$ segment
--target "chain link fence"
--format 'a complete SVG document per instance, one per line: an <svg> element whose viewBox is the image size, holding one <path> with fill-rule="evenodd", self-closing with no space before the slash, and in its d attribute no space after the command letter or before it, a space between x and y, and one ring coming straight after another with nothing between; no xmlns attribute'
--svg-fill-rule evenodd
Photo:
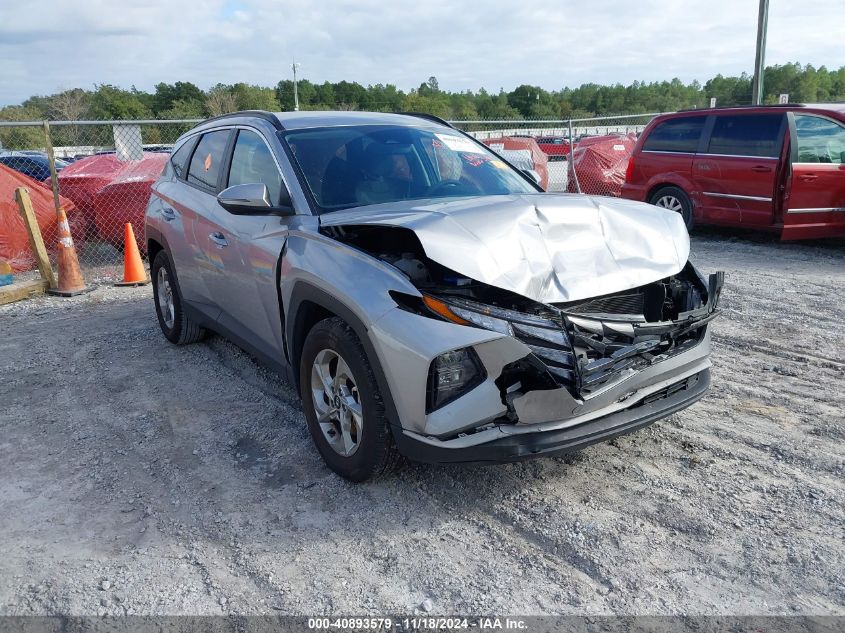
<svg viewBox="0 0 845 633"><path fill-rule="evenodd" d="M152 184L161 174L173 143L198 122L190 120L150 121L90 121L0 122L0 259L9 261L17 272L34 268L24 227L18 217L13 192L18 187L28 187L35 213L51 257L55 257L56 207L61 206L66 212L79 259L88 282L109 282L121 280L123 271L124 225L129 221L143 254L143 220Z"/></svg>
<svg viewBox="0 0 845 633"><path fill-rule="evenodd" d="M580 192L585 194L619 196L624 179L626 167L636 139L651 119L661 113L609 116L566 120L502 121L451 121L453 125L495 148L499 139L508 138L532 138L547 159L548 183L546 187L548 191ZM509 154L504 156L513 162L516 156Z"/></svg>
<svg viewBox="0 0 845 633"><path fill-rule="evenodd" d="M199 121L195 120L148 120L144 121L90 121L0 122L0 259L9 260L17 271L34 268L25 231L14 204L14 188L22 186L30 189L36 214L48 247L54 243L56 204L64 206L79 257L88 282L111 282L121 279L124 224L130 221L144 257L143 220L151 186L163 169L175 140ZM518 166L541 172L546 190L618 196L624 183L625 169L637 135L657 113L565 120L450 121L452 125L474 136Z"/></svg>

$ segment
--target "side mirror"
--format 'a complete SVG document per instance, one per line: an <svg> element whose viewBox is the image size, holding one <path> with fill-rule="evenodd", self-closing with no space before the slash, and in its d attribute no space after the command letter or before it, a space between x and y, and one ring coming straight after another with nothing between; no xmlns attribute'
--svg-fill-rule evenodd
<svg viewBox="0 0 845 633"><path fill-rule="evenodd" d="M539 186L541 182L541 178L538 172L532 169L522 169L521 172L532 180Z"/></svg>
<svg viewBox="0 0 845 633"><path fill-rule="evenodd" d="M271 204L267 187L262 183L248 183L231 186L225 189L217 195L217 200L220 205L229 212L236 215L278 215L287 216L295 214L286 191L283 196L284 203L278 207Z"/></svg>

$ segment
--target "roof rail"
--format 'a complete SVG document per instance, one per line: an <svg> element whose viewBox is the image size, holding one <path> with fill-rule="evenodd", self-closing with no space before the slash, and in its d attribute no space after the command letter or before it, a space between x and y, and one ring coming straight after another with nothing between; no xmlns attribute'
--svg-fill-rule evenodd
<svg viewBox="0 0 845 633"><path fill-rule="evenodd" d="M731 109L763 108L784 108L805 107L805 104L799 103L788 103L782 104L761 104L757 105L753 104L729 105L718 105L712 108L711 107L695 108L696 107L679 109L678 112L684 112L710 110Z"/></svg>
<svg viewBox="0 0 845 633"><path fill-rule="evenodd" d="M445 120L432 114L420 112L399 112L396 114L399 114L407 116L411 116L428 120L438 123L451 128L455 127Z"/></svg>
<svg viewBox="0 0 845 633"><path fill-rule="evenodd" d="M242 111L227 113L207 119L199 125L203 125L210 122L222 120L229 118L246 117L251 117L260 118L270 123L278 130L284 130L284 128L279 120L277 116L267 111L259 110L245 110Z"/></svg>

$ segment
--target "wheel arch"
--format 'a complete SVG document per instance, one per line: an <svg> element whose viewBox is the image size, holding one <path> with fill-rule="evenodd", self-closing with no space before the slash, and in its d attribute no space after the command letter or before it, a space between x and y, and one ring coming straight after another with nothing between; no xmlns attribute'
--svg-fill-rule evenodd
<svg viewBox="0 0 845 633"><path fill-rule="evenodd" d="M341 301L324 290L304 281L298 281L291 290L289 304L285 312L286 316L284 330L286 347L297 390L299 390L299 367L304 341L308 334L315 325L326 318L337 317L342 319L352 328L362 345L376 380L384 405L387 417L394 434L401 433L401 425L390 388L379 358L369 337L369 330L353 310Z"/></svg>
<svg viewBox="0 0 845 633"><path fill-rule="evenodd" d="M672 179L664 178L659 181L651 184L647 190L646 197L646 202L650 202L651 199L660 189L668 187L673 187L681 189L687 196L692 203L693 197L690 188L687 183L679 182L682 179Z"/></svg>

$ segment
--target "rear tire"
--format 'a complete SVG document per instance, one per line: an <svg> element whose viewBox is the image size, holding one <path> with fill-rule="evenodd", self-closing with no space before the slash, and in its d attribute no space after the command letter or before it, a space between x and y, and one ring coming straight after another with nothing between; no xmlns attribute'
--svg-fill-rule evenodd
<svg viewBox="0 0 845 633"><path fill-rule="evenodd" d="M314 442L328 467L339 475L353 482L362 482L372 477L391 472L402 461L395 446L382 399L372 368L360 341L350 326L340 318L334 317L318 322L306 336L301 356L299 372L300 394L308 427Z"/></svg>
<svg viewBox="0 0 845 633"><path fill-rule="evenodd" d="M182 299L174 273L172 263L166 251L162 250L155 257L151 267L151 276L153 283L154 302L160 327L166 338L172 343L179 345L194 343L203 339L207 331L190 319L184 312Z"/></svg>
<svg viewBox="0 0 845 633"><path fill-rule="evenodd" d="M667 186L661 188L654 192L649 200L649 203L659 207L678 212L682 217L688 231L692 230L694 226L693 208L690 199L686 193L678 187L672 186Z"/></svg>

